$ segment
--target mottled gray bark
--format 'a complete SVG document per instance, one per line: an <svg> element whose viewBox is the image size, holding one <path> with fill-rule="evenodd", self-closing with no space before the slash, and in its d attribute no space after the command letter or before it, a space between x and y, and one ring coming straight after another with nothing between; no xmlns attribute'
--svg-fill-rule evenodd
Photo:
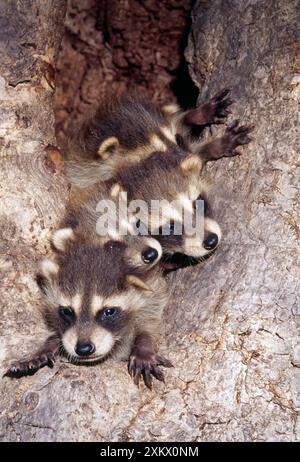
<svg viewBox="0 0 300 462"><path fill-rule="evenodd" d="M156 383L153 391L135 387L127 373L125 364L110 363L88 368L74 366L61 361L51 370L45 368L32 377L13 381L7 378L1 381L1 432L3 440L206 441L224 441L299 440L300 381L299 298L299 131L300 63L299 2L295 0L283 1L254 0L248 1L197 1L194 8L191 34L186 54L192 78L199 87L204 98L229 84L238 103L234 111L243 121L256 123L255 139L240 158L225 159L207 167L206 172L213 182L214 202L224 233L223 243L213 257L203 265L179 271L170 278L174 291L166 316L166 338L160 351L171 359L176 367L166 372L167 384ZM43 129L21 128L8 106L8 114L2 124L10 123L3 136L5 147L2 213L6 217L0 231L5 230L2 289L3 314L1 318L3 371L8 359L19 357L40 328L40 322L35 312L37 296L31 277L33 256L43 251L46 236L53 222L49 215L56 217L59 203L51 202L59 188L53 187L53 176L40 167L41 145L50 134ZM0 92L12 103L14 95L31 94L25 85L9 86L7 77ZM40 121L50 120L42 112L48 106L42 98ZM29 111L36 99L30 95ZM30 164L33 176L28 174Z"/></svg>
<svg viewBox="0 0 300 462"><path fill-rule="evenodd" d="M59 175L60 168L59 155L55 149L54 124L52 105L54 86L54 72L55 60L61 39L65 10L65 2L60 0L29 0L21 2L11 0L0 2L0 150L1 154L0 193L0 343L1 375L10 358L22 356L44 333L43 323L39 312L40 298L34 279L37 259L42 255L49 252L48 241L50 230L54 227L64 211L64 204L67 197L67 188L63 177ZM0 378L0 391L1 439L7 440L24 439L20 429L20 437L16 437L15 424L23 414L19 404L32 388L30 381L16 382Z"/></svg>
<svg viewBox="0 0 300 462"><path fill-rule="evenodd" d="M300 438L299 412L300 408L300 340L299 241L300 237L299 166L300 137L299 122L300 78L300 5L298 0L284 1L257 1L217 0L212 2L199 1L194 9L192 30L186 55L191 75L195 82L202 90L203 98L223 86L232 86L232 93L237 102L235 113L242 121L255 123L254 141L241 157L229 161L225 159L209 167L207 171L215 186L217 207L224 234L224 241L215 258L199 271L193 284L185 272L184 281L189 284L188 297L190 307L198 304L199 326L193 329L197 311L190 309L194 319L187 323L193 336L193 343L203 345L198 354L198 373L189 386L187 402L188 408L205 427L196 436L202 440L296 440Z"/></svg>

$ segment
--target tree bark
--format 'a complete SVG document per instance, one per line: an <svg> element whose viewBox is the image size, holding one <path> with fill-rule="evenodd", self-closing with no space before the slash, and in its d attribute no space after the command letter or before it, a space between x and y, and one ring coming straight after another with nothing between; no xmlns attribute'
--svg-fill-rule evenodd
<svg viewBox="0 0 300 462"><path fill-rule="evenodd" d="M48 242L49 234L62 215L68 192L65 181L60 173L61 166L58 152L55 147L54 120L52 109L52 102L54 90L54 67L59 45L61 41L66 3L60 0L28 0L21 2L11 0L0 3L0 136L1 162L0 185L0 287L1 321L0 326L1 342L1 372L10 359L22 356L30 347L30 343L36 341L44 335L43 323L39 311L40 299L34 279L37 260L50 250ZM22 383L0 379L1 392L0 403L1 415L5 416L1 423L1 438L7 440L24 439L22 431L24 424L18 429L10 427L8 415L14 406L14 413L23 413L19 406L25 395L29 396L33 382L26 380Z"/></svg>
<svg viewBox="0 0 300 462"><path fill-rule="evenodd" d="M187 69L183 57L185 34L189 20L192 0L69 0L62 48L57 65L57 88L55 99L56 132L59 143L63 145L67 138L101 101L106 94L121 93L131 88L147 94L155 101L163 104L172 102L174 98L173 90L179 90L179 83L186 77ZM187 83L185 79L185 105L186 103ZM177 73L177 79L173 79Z"/></svg>
<svg viewBox="0 0 300 462"><path fill-rule="evenodd" d="M168 324L178 336L177 341L186 333L183 349L189 344L185 367L181 374L184 381L189 380L187 388L181 395L186 424L192 415L190 435L198 440L247 441L294 441L300 438L299 413L300 408L299 265L299 162L300 140L299 127L300 59L299 1L254 1L216 0L197 2L192 15L192 28L186 55L191 76L199 88L203 99L224 87L232 87L232 97L238 101L233 114L243 122L256 124L252 144L246 147L242 156L209 165L206 172L213 184L214 203L224 234L223 242L213 258L200 268L184 272L174 297L179 301L184 290L186 296L168 316Z"/></svg>
<svg viewBox="0 0 300 462"><path fill-rule="evenodd" d="M299 125L300 69L299 0L280 1L258 0L239 2L232 0L196 1L192 16L192 27L186 57L192 78L201 91L201 99L212 95L224 86L231 86L233 96L239 101L234 111L244 122L256 123L255 138L240 157L222 160L208 166L206 172L213 182L213 203L224 232L223 242L213 257L203 264L179 271L170 277L173 296L166 315L166 336L159 351L171 359L175 368L166 372L166 385L156 383L152 392L143 388L137 389L127 373L125 364L109 362L89 368L59 362L52 370L45 368L33 376L14 381L6 378L1 381L1 432L3 440L168 441L294 441L300 438L299 412L300 408L299 265L297 258L299 247ZM5 103L1 110L3 169L1 213L4 255L2 263L2 315L1 319L3 371L10 359L20 357L42 324L36 313L38 299L32 278L34 258L45 251L46 238L60 211L65 190L59 176L46 168L43 161L45 144L53 143L52 118L49 109L51 94L37 63L23 72L16 69L16 61L7 53L1 59L1 96ZM59 16L58 2L52 1L53 9ZM12 72L6 73L7 62L11 62ZM26 128L23 113L31 120ZM34 82L36 73L40 75L36 89ZM19 73L23 82L16 85ZM55 28L56 20L46 26Z"/></svg>

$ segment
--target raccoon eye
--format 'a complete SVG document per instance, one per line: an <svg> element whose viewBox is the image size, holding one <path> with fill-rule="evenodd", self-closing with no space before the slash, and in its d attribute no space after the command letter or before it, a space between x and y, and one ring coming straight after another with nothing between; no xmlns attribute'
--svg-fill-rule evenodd
<svg viewBox="0 0 300 462"><path fill-rule="evenodd" d="M75 314L72 308L70 307L66 307L60 306L59 309L59 314L61 318L65 321L70 322L75 318Z"/></svg>
<svg viewBox="0 0 300 462"><path fill-rule="evenodd" d="M103 310L102 313L102 318L111 318L116 316L119 310L119 308L115 307L111 308L108 308Z"/></svg>
<svg viewBox="0 0 300 462"><path fill-rule="evenodd" d="M186 149L186 144L183 137L179 134L176 134L175 136L176 142L179 147L183 149Z"/></svg>

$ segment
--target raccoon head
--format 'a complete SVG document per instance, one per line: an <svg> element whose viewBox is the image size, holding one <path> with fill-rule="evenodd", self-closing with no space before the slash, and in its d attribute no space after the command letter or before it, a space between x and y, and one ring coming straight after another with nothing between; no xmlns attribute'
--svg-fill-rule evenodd
<svg viewBox="0 0 300 462"><path fill-rule="evenodd" d="M163 248L164 256L169 256L175 253L181 254L197 259L201 259L207 256L217 247L221 240L222 233L219 225L213 216L213 211L210 204L208 186L199 175L190 174L184 175L177 169L166 170L157 174L153 165L152 175L145 175L144 180L133 192L131 196L138 196L147 203L147 224L144 217L136 216L137 221L141 224L141 234L143 234L145 226L153 238L157 239Z"/></svg>
<svg viewBox="0 0 300 462"><path fill-rule="evenodd" d="M182 254L192 258L200 260L209 255L219 244L221 240L221 229L217 222L209 216L207 199L199 195L196 201L190 203L191 220L194 221L193 226L190 231L180 216L176 219L170 218L170 213L166 213L166 216L162 215L162 220L163 224L155 231L155 237L160 243L164 252L164 256L175 254ZM205 214L200 216L199 224L193 220L199 206L199 202L202 203L202 209ZM173 212L172 206L166 206L164 209L165 212Z"/></svg>
<svg viewBox="0 0 300 462"><path fill-rule="evenodd" d="M47 324L61 339L62 352L75 362L92 362L101 360L112 354L126 338L130 337L135 325L136 316L146 305L153 296L152 281L156 279L157 266L151 271L144 272L139 268L129 264L125 254L126 246L119 242L105 244L102 248L84 244L70 246L67 251L58 254L55 261L44 260L41 265L41 270L37 277L37 281L44 294L46 301L44 317Z"/></svg>
<svg viewBox="0 0 300 462"><path fill-rule="evenodd" d="M117 242L120 242L124 249L124 256L128 264L140 269L147 270L151 268L159 262L162 256L162 248L160 244L156 239L149 236L141 237L138 239L134 236L129 235L122 238L119 236L114 236L118 238ZM55 250L63 252L70 248L76 243L77 245L83 239L80 235L70 227L66 227L57 230L52 234L51 243ZM112 236L108 235L106 239L102 239L102 245L105 241L108 247L116 245L116 240L112 239ZM96 244L95 239L90 240ZM87 238L83 240L87 243ZM93 234L91 231L90 233L91 237Z"/></svg>
<svg viewBox="0 0 300 462"><path fill-rule="evenodd" d="M170 213L166 214L164 224L158 230L159 234L155 236L163 248L165 257L175 254L181 254L196 260L201 260L208 256L220 243L222 234L220 226L211 216L207 197L203 195L199 195L196 200L192 201L187 198L187 204L189 204L189 210L193 226L190 231L186 224L180 216L176 219L170 218ZM201 207L199 223L194 221L194 216L198 211L199 207ZM168 207L165 211L173 211L172 207ZM183 207L183 213L185 213L185 208Z"/></svg>

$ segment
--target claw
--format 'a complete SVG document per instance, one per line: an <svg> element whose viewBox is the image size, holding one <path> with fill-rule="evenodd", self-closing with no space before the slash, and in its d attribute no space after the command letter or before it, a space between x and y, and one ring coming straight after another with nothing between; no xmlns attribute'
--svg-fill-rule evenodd
<svg viewBox="0 0 300 462"><path fill-rule="evenodd" d="M230 131L235 130L233 129L237 127L239 123L239 119L237 119L233 121L227 128L227 132Z"/></svg>
<svg viewBox="0 0 300 462"><path fill-rule="evenodd" d="M238 127L237 132L238 133L245 133L249 131L249 130L248 126L243 125L243 126Z"/></svg>
<svg viewBox="0 0 300 462"><path fill-rule="evenodd" d="M27 374L31 375L41 368L47 365L50 367L53 367L55 362L55 355L52 352L43 354L40 356L34 357L28 360L22 360L17 363L13 363L3 376L12 377L20 377Z"/></svg>
<svg viewBox="0 0 300 462"><path fill-rule="evenodd" d="M220 111L219 110L218 117L222 117L222 118L226 117L233 112L229 109L224 109Z"/></svg>
<svg viewBox="0 0 300 462"><path fill-rule="evenodd" d="M174 367L172 363L167 359L161 356L157 356L157 364L158 366L161 365L168 368Z"/></svg>
<svg viewBox="0 0 300 462"><path fill-rule="evenodd" d="M225 107L229 106L236 103L237 101L234 99L226 99L228 100L224 100L222 103L222 106Z"/></svg>
<svg viewBox="0 0 300 462"><path fill-rule="evenodd" d="M248 126L247 125L248 133L252 132L255 128L255 124L252 124Z"/></svg>
<svg viewBox="0 0 300 462"><path fill-rule="evenodd" d="M142 373L145 385L151 390L152 390L152 380L150 370L147 368L145 368Z"/></svg>
<svg viewBox="0 0 300 462"><path fill-rule="evenodd" d="M16 376L20 373L20 369L16 366L18 365L12 365L3 375L2 377L11 377Z"/></svg>
<svg viewBox="0 0 300 462"><path fill-rule="evenodd" d="M239 145L243 145L248 144L253 140L250 137L246 136L244 137L242 137L238 138Z"/></svg>
<svg viewBox="0 0 300 462"><path fill-rule="evenodd" d="M53 368L55 363L55 357L53 354L47 358L47 362L44 364L47 365L51 368Z"/></svg>
<svg viewBox="0 0 300 462"><path fill-rule="evenodd" d="M218 101L223 99L230 93L231 89L227 88L225 88L215 95L212 99Z"/></svg>
<svg viewBox="0 0 300 462"><path fill-rule="evenodd" d="M162 371L155 367L153 367L152 372L151 370L153 376L158 380L163 382L164 384L165 382L164 373Z"/></svg>
<svg viewBox="0 0 300 462"><path fill-rule="evenodd" d="M129 362L128 363L128 372L131 377L133 376L134 362L133 358L130 358Z"/></svg>
<svg viewBox="0 0 300 462"><path fill-rule="evenodd" d="M134 377L134 384L139 387L139 384L141 376L141 371L138 369L135 374Z"/></svg>
<svg viewBox="0 0 300 462"><path fill-rule="evenodd" d="M159 368L159 366L169 367L173 367L172 363L164 357L157 355L153 353L147 357L140 358L137 354L132 355L129 360L128 367L128 371L130 375L133 379L135 385L139 386L140 380L142 378L147 388L152 389L152 376L160 381L165 382L164 378L164 374Z"/></svg>
<svg viewBox="0 0 300 462"><path fill-rule="evenodd" d="M2 378L6 377L10 377L13 372L15 375L16 371L15 368L13 371L13 368L11 368L7 370L2 376Z"/></svg>
<svg viewBox="0 0 300 462"><path fill-rule="evenodd" d="M231 111L227 108L236 102L234 99L226 98L231 90L227 88L225 88L218 93L207 102L199 106L194 109L189 111L186 115L184 120L187 125L198 125L200 126L210 124L216 124L220 123L220 119L226 117Z"/></svg>

